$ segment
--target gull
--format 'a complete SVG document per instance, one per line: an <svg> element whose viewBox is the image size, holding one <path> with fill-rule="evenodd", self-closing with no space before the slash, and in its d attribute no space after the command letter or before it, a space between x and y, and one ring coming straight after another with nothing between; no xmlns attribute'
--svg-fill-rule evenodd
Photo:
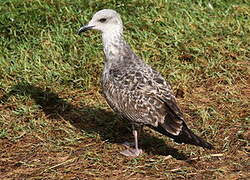
<svg viewBox="0 0 250 180"><path fill-rule="evenodd" d="M162 76L162 75L147 64L133 52L131 48L125 40L123 36L123 24L120 15L115 11L111 9L104 9L95 13L89 23L79 29L78 34L92 29L101 31L102 35L103 48L105 57L104 69L102 75L101 81L104 97L111 108L124 119L128 120L132 125L134 140L134 148L129 148L121 152L124 156L131 156L135 157L140 155L142 151L138 146L138 138L140 130L144 125L148 126L157 131L171 138L176 142L190 144L209 149L213 149L212 145L196 135L190 130L184 120L183 114L177 104L170 85Z"/></svg>

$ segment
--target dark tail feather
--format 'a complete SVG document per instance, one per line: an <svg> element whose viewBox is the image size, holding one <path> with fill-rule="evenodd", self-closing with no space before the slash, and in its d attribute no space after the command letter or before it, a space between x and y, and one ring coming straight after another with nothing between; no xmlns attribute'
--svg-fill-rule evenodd
<svg viewBox="0 0 250 180"><path fill-rule="evenodd" d="M173 138L176 143L182 143L189 144L193 145L198 146L209 149L214 149L213 145L207 142L201 138L196 135L189 129L188 128L184 122L182 129L182 130L179 135L176 136L169 133L162 127L161 126L155 127L150 127L164 135L169 136L167 137Z"/></svg>

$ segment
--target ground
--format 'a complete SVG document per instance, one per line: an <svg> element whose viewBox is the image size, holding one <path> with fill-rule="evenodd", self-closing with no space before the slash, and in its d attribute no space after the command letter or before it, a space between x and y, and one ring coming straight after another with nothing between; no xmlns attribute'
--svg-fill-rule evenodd
<svg viewBox="0 0 250 180"><path fill-rule="evenodd" d="M213 1L184 0L160 1L146 0L112 1L50 0L8 0L0 2L0 148L0 178L5 179L196 179L248 179L250 175L249 147L250 131L249 126L250 114L250 2L246 0L230 1ZM87 32L78 37L76 33L80 26L87 23L95 12L104 8L112 8L120 13L124 22L125 37L136 53L157 70L171 83L179 105L183 112L188 125L194 132L215 146L215 150L207 150L189 145L178 144L148 128L144 128L140 143L144 153L136 158L123 157L119 152L124 149L122 141L133 139L129 123L122 120L110 109L103 98L99 83L103 65L103 57L100 33L93 31Z"/></svg>

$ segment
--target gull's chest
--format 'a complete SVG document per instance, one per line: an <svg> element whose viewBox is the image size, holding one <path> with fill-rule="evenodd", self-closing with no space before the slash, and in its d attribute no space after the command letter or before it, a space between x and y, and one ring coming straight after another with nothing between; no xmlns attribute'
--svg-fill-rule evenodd
<svg viewBox="0 0 250 180"><path fill-rule="evenodd" d="M148 84L149 80L147 76L137 68L132 65L126 66L122 66L122 69L120 65L111 66L107 64L104 69L102 77L102 84L104 91L113 91L113 89L118 89L121 91L125 90L126 92L136 91L144 87Z"/></svg>

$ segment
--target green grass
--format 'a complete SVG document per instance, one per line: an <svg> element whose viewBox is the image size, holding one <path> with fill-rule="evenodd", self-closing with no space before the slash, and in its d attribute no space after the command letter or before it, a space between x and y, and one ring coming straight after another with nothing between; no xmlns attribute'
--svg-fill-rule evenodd
<svg viewBox="0 0 250 180"><path fill-rule="evenodd" d="M78 178L93 179L97 178L164 179L237 179L249 177L249 158L250 83L250 2L246 0L213 1L185 0L160 1L146 0L113 1L51 0L6 0L0 2L0 166L0 177L6 179L42 179L46 177L53 179L67 179ZM172 84L174 92L178 92L178 102L185 115L188 124L195 132L214 144L216 150L208 151L189 145L179 145L147 128L141 140L144 154L134 159L123 157L118 153L124 148L119 143L132 137L128 124L122 121L110 110L101 94L99 81L103 66L103 57L100 33L93 31L80 36L76 35L77 30L90 19L95 12L104 8L116 9L121 15L125 26L125 36L135 52L156 69Z"/></svg>

